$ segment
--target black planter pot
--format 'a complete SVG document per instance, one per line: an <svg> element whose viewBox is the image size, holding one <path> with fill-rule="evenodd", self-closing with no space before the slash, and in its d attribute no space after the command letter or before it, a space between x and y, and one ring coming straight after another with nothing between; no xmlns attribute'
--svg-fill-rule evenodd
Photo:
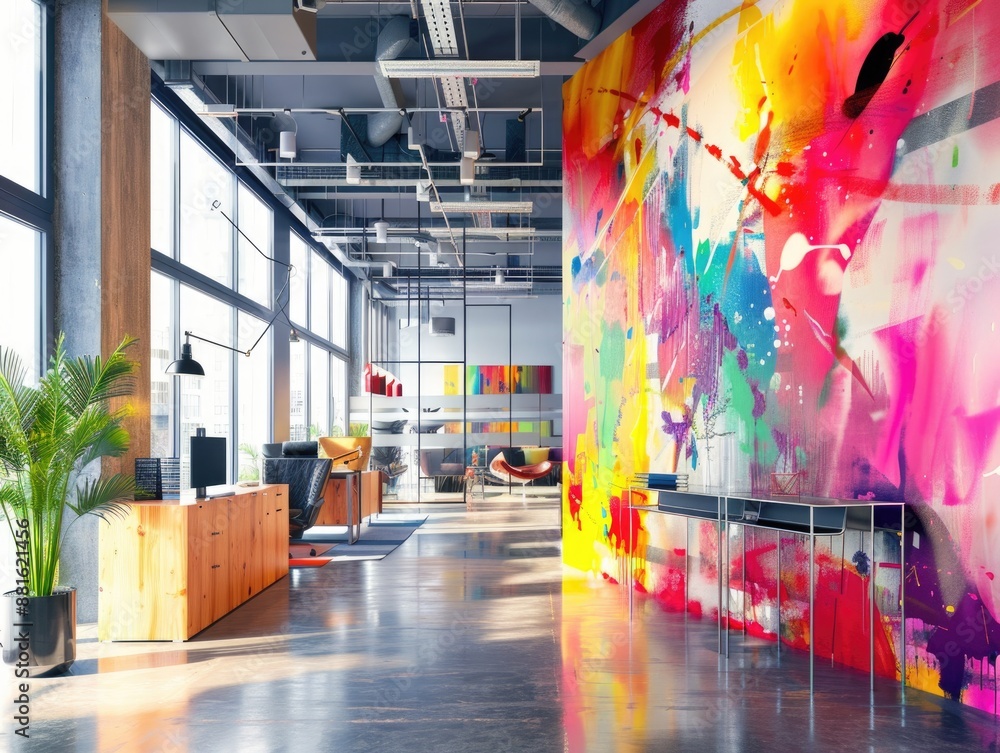
<svg viewBox="0 0 1000 753"><path fill-rule="evenodd" d="M3 628L3 662L19 669L26 668L30 678L56 675L67 671L76 658L76 589L59 587L50 597L28 597L25 605L19 606L17 592L6 592L0 600L0 624Z"/></svg>

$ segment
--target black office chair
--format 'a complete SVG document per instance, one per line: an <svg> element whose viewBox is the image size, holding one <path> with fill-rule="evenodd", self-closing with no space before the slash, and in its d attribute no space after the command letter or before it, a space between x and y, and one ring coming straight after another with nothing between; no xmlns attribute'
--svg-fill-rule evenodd
<svg viewBox="0 0 1000 753"><path fill-rule="evenodd" d="M314 525L324 501L324 491L329 480L332 460L327 458L283 457L281 458L265 458L264 463L264 483L289 484L289 493L290 539L301 539L304 532Z"/></svg>

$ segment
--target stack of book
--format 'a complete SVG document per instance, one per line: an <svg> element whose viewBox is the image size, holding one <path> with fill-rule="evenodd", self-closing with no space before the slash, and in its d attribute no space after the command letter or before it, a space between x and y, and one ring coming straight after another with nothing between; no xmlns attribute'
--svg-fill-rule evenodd
<svg viewBox="0 0 1000 753"><path fill-rule="evenodd" d="M636 474L636 482L648 489L675 490L686 490L688 487L688 474L666 473L640 473Z"/></svg>

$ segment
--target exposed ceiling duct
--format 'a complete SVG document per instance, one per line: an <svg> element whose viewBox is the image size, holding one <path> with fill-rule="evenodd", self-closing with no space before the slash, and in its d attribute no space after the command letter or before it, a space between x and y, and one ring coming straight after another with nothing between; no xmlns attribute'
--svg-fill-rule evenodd
<svg viewBox="0 0 1000 753"><path fill-rule="evenodd" d="M582 39L591 40L601 28L602 16L585 0L529 0L530 3L540 10L552 20Z"/></svg>
<svg viewBox="0 0 1000 753"><path fill-rule="evenodd" d="M247 61L316 60L317 17L315 12L307 12L294 7L288 0L257 0L253 3L228 0L192 0L169 2L162 0L108 0L108 15L149 59L156 60L180 60L223 59Z"/></svg>
<svg viewBox="0 0 1000 753"><path fill-rule="evenodd" d="M399 111L403 106L403 96L399 82L395 79L390 79L383 75L380 66L376 66L374 78L383 106L396 109L396 112L385 112L368 115L367 141L374 146L382 146L399 131L403 121L403 115ZM376 47L376 61L394 60L403 52L410 41L410 19L405 16L393 16L378 35Z"/></svg>

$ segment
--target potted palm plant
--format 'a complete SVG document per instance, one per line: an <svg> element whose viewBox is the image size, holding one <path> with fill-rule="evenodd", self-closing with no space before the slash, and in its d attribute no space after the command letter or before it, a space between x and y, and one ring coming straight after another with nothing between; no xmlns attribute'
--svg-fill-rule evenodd
<svg viewBox="0 0 1000 753"><path fill-rule="evenodd" d="M0 506L14 540L16 589L0 598L0 626L4 631L3 660L18 667L17 677L35 677L62 673L75 661L76 590L58 583L58 566L65 533L62 520L67 509L78 515L120 513L122 503L132 498L135 480L126 474L103 474L93 461L125 454L130 439L122 424L129 407L112 407L111 400L131 394L137 365L125 352L136 340L127 336L109 357L68 357L60 334L49 367L36 386L27 383L27 371L14 351L0 346Z"/></svg>

